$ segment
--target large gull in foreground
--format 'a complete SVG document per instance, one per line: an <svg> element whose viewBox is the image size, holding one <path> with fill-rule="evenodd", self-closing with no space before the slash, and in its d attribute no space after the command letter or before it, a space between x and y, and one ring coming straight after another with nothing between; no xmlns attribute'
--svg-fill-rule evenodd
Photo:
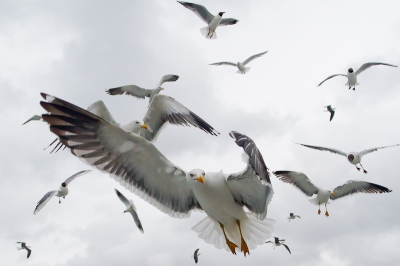
<svg viewBox="0 0 400 266"><path fill-rule="evenodd" d="M228 65L236 67L239 69L236 73L240 74L244 74L248 72L250 69L250 67L245 67L248 63L257 58L262 56L268 52L269 51L266 51L252 56L242 62L237 62L236 64L232 62L226 62L226 61L214 63L213 63L209 65L214 65L218 66L223 65Z"/></svg>
<svg viewBox="0 0 400 266"><path fill-rule="evenodd" d="M61 142L71 149L72 154L82 159L94 167L109 174L122 185L162 211L174 217L188 217L193 209L205 210L207 216L193 227L199 237L218 248L224 248L234 254L237 246L246 255L252 249L261 244L270 236L274 221L266 218L268 205L273 194L269 171L264 162L261 154L252 140L248 137L236 132L231 132L230 136L234 138L238 146L242 147L247 155L247 163L245 169L239 173L226 174L219 172L207 173L199 168L186 172L171 162L150 142L135 133L126 131L85 110L58 98L42 93L43 98L47 101L41 101L42 107L50 113L42 115L44 120L50 124L50 130L59 137ZM250 212L244 212L244 205Z"/></svg>
<svg viewBox="0 0 400 266"><path fill-rule="evenodd" d="M316 197L308 200L312 203L319 206L318 214L321 214L320 207L321 204L325 204L326 211L324 216L328 217L327 204L329 199L334 200L356 193L388 193L392 191L385 187L376 184L363 181L358 181L350 180L343 184L337 187L332 191L320 188L313 184L311 181L304 173L292 171L275 171L274 174L277 178L286 183L288 183L294 186L307 196L310 197L316 194Z"/></svg>

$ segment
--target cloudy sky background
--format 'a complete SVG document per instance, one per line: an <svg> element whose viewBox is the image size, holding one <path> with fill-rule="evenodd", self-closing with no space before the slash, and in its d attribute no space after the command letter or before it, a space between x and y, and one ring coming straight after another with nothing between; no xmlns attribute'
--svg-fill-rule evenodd
<svg viewBox="0 0 400 266"><path fill-rule="evenodd" d="M349 67L357 68L366 62L400 63L400 1L350 1L198 1L213 13L225 11L226 15L240 20L238 24L217 29L218 40L210 41L201 36L199 29L205 25L196 15L176 1L4 1L0 3L0 109L1 114L0 193L0 265L194 265L191 256L196 248L200 248L200 264L213 265L393 265L400 260L397 248L400 244L399 148L385 149L364 157L362 162L369 174L359 172L341 156L309 149L296 145L292 141L352 151L400 143L399 133L400 69L381 66L371 68L361 74L356 91L348 91L345 77L336 77L319 87L315 86L329 75L346 72ZM165 84L163 93L171 96L185 105L221 132L220 137L214 137L194 128L168 126L159 137L156 146L174 163L188 171L195 168L211 171L237 172L245 167L240 158L242 151L227 134L232 130L247 134L256 142L270 170L291 170L304 172L316 185L332 189L348 180L364 180L380 184L393 190L391 194L373 195L359 194L338 200L329 206L330 217L318 216L317 211L298 190L272 177L275 193L269 206L268 217L277 221L273 235L285 239L292 251L292 256L281 246L273 250L269 244L259 246L246 258L240 253L236 256L205 243L190 228L204 217L204 213L194 211L189 219L172 218L123 188L108 176L97 171L81 177L70 184L70 194L59 205L55 197L36 215L32 214L36 204L45 193L58 188L61 182L78 171L91 168L66 151L51 154L43 149L55 138L44 122L34 122L21 126L32 115L42 113L40 92L46 92L85 108L97 100L102 99L119 122L142 118L146 111L147 102L126 96L111 97L105 93L105 89L130 84L153 89L164 74L180 75L178 82ZM140 233L129 214L122 214L124 207L113 192L115 187L136 203L145 233ZM252 55L265 51L270 52L251 63L251 71L245 75L238 75L233 67L207 65L219 61L242 61ZM16 251L16 241L26 241L32 248L32 256L27 261L25 251ZM329 114L321 111L330 104L338 109L333 120L329 123ZM290 211L301 215L302 220L286 221Z"/></svg>

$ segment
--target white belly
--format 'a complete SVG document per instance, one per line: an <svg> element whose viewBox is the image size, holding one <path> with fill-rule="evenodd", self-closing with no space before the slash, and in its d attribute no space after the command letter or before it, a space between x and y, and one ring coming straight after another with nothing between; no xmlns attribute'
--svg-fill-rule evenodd
<svg viewBox="0 0 400 266"><path fill-rule="evenodd" d="M223 17L221 17L218 15L216 15L210 23L208 27L210 30L210 32L214 32L218 26L222 18Z"/></svg>
<svg viewBox="0 0 400 266"><path fill-rule="evenodd" d="M59 197L63 197L67 195L68 193L68 189L67 187L63 187L61 186L57 192L55 196Z"/></svg>
<svg viewBox="0 0 400 266"><path fill-rule="evenodd" d="M238 69L242 72L246 71L245 70L245 66L240 62L238 62L237 65Z"/></svg>
<svg viewBox="0 0 400 266"><path fill-rule="evenodd" d="M350 86L355 86L357 83L357 77L354 72L353 73L349 73L347 74L348 80L349 87Z"/></svg>

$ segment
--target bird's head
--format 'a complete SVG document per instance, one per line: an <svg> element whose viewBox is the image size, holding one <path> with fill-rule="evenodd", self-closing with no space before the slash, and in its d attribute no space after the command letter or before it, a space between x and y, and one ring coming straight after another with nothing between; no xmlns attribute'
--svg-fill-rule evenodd
<svg viewBox="0 0 400 266"><path fill-rule="evenodd" d="M60 185L62 185L62 187L66 187L67 186L66 182L64 182Z"/></svg>
<svg viewBox="0 0 400 266"><path fill-rule="evenodd" d="M350 162L352 162L354 159L354 155L353 154L349 154L347 157Z"/></svg>
<svg viewBox="0 0 400 266"><path fill-rule="evenodd" d="M197 169L193 169L195 170L191 170L187 175L186 178L189 182L193 182L197 183L198 182L202 184L204 184L205 180L205 172L203 170Z"/></svg>
<svg viewBox="0 0 400 266"><path fill-rule="evenodd" d="M348 71L349 73L353 73L354 72L352 68L349 68Z"/></svg>
<svg viewBox="0 0 400 266"><path fill-rule="evenodd" d="M218 13L220 17L221 16L222 17L225 12L220 12Z"/></svg>
<svg viewBox="0 0 400 266"><path fill-rule="evenodd" d="M148 126L147 125L142 122L144 121L138 120L134 120L129 123L132 128L138 129L143 128L147 130L148 130Z"/></svg>
<svg viewBox="0 0 400 266"><path fill-rule="evenodd" d="M334 192L330 191L329 192L332 196L336 196L336 194Z"/></svg>

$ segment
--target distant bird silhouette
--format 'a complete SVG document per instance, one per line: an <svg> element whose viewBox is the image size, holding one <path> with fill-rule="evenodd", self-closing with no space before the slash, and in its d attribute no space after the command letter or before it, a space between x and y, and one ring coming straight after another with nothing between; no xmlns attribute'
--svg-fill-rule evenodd
<svg viewBox="0 0 400 266"><path fill-rule="evenodd" d="M276 246L280 246L282 245L287 249L290 254L291 254L291 252L289 248L286 244L282 243L286 240L280 239L278 237L274 237L275 241L274 242L270 241L264 242L267 243L272 243L273 245L274 250Z"/></svg>
<svg viewBox="0 0 400 266"><path fill-rule="evenodd" d="M193 255L195 262L196 263L198 263L198 257L202 254L198 253L199 251L199 249L196 249L194 253L194 257Z"/></svg>
<svg viewBox="0 0 400 266"><path fill-rule="evenodd" d="M330 112L330 120L331 122L335 113L335 109L337 108L332 108L331 105L325 106L326 110L324 111L329 112Z"/></svg>
<svg viewBox="0 0 400 266"><path fill-rule="evenodd" d="M292 220L297 218L300 218L301 220L301 217L297 215L295 215L292 213L291 212L289 217L288 218L289 223L291 219Z"/></svg>
<svg viewBox="0 0 400 266"><path fill-rule="evenodd" d="M127 212L131 213L132 216L136 225L142 233L143 235L144 231L141 222L136 211L136 208L132 200L128 200L125 196L116 189L115 190L115 191L118 197L125 205L127 207L124 213Z"/></svg>
<svg viewBox="0 0 400 266"><path fill-rule="evenodd" d="M27 258L29 258L31 254L31 249L30 249L31 247L26 245L26 243L24 242L17 242L15 243L20 243L21 245L21 247L17 247L18 250L25 249L27 250Z"/></svg>

